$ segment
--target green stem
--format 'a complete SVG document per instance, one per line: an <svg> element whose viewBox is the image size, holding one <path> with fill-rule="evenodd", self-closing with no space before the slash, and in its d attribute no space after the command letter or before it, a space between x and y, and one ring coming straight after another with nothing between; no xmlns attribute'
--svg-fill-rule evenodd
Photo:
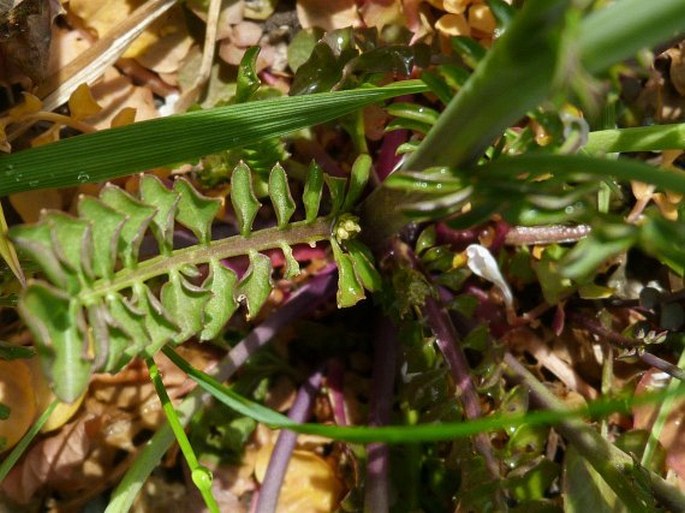
<svg viewBox="0 0 685 513"><path fill-rule="evenodd" d="M649 468L657 448L660 436L673 407L678 400L675 395L671 395L670 393L676 394L679 388L685 387L685 383L676 379L671 379L668 388L669 394L661 404L658 410L657 417L650 432L641 460L642 465ZM685 367L685 351L683 351L679 359L677 366L681 369Z"/></svg>
<svg viewBox="0 0 685 513"><path fill-rule="evenodd" d="M282 243L291 246L297 244L312 244L330 238L332 219L328 217L320 218L309 224L304 221L293 223L284 229L276 227L255 231L248 238L238 235L213 241L208 245L195 245L174 251L169 255L160 255L140 263L135 268L124 268L115 275L113 279L102 279L95 282L91 288L82 294L82 301L86 304L110 293L131 287L136 283L141 283L157 276L168 274L171 269L185 265L195 265L209 262L214 259L223 259L248 254L249 251L260 251L280 247Z"/></svg>
<svg viewBox="0 0 685 513"><path fill-rule="evenodd" d="M212 476L211 471L205 467L199 464L185 432L182 424L167 393L158 368L156 364L152 358L147 358L146 362L149 369L150 378L153 383L160 400L168 422L172 430L191 472L191 476L194 483L198 489L206 505L211 513L220 513L219 507L211 492Z"/></svg>
<svg viewBox="0 0 685 513"><path fill-rule="evenodd" d="M49 418L56 407L60 402L55 398L46 409L17 444L6 458L2 462L0 465L0 482L3 481L34 438L40 431Z"/></svg>

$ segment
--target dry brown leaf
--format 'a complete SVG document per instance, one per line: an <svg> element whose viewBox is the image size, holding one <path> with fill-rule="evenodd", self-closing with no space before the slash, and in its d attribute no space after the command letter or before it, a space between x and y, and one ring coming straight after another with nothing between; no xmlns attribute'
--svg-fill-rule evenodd
<svg viewBox="0 0 685 513"><path fill-rule="evenodd" d="M82 462L86 459L90 450L93 434L92 426L88 429L88 423L94 419L85 417L81 418L63 427L58 433L35 444L13 469L2 483L2 488L5 494L13 500L20 503L26 503L44 486L62 486L71 488L75 487L83 489L87 488L88 483L81 471Z"/></svg>
<svg viewBox="0 0 685 513"><path fill-rule="evenodd" d="M2 449L10 448L15 445L26 432L33 422L36 412L35 398L33 393L31 373L27 364L22 360L8 361L0 359L0 402L11 410L8 418L0 421L0 437L6 439Z"/></svg>
<svg viewBox="0 0 685 513"><path fill-rule="evenodd" d="M294 450L281 489L277 509L278 513L327 513L334 511L343 489L342 485L333 468L326 460L309 451ZM255 475L258 481L262 483L274 446L266 445L259 449L255 466Z"/></svg>
<svg viewBox="0 0 685 513"><path fill-rule="evenodd" d="M232 26L240 22L244 19L245 3L241 0L222 0L217 30L217 40L221 40L230 36L232 30ZM188 0L187 5L202 21L207 22L207 10L203 9L201 0Z"/></svg>
<svg viewBox="0 0 685 513"><path fill-rule="evenodd" d="M62 194L56 189L52 188L43 190L33 190L10 195L9 199L12 206L17 212L25 223L34 223L38 221L40 217L40 211L45 208L48 209L61 209L63 206Z"/></svg>
<svg viewBox="0 0 685 513"><path fill-rule="evenodd" d="M394 0L375 0L366 2L359 8L359 12L366 26L375 27L380 30L387 25L395 24L398 25L406 25L406 21L403 12L401 2Z"/></svg>
<svg viewBox="0 0 685 513"><path fill-rule="evenodd" d="M299 21L303 29L318 27L326 31L352 26L361 26L361 21L357 13L357 8L354 0L301 0L297 2L297 13Z"/></svg>
<svg viewBox="0 0 685 513"><path fill-rule="evenodd" d="M188 33L183 13L180 7L174 7L164 14L142 33L127 49L123 56L135 58L145 66L155 71L168 73L177 71L180 62L190 48L192 41ZM83 19L86 26L94 30L102 38L109 30L127 17L138 7L143 4L145 0L71 0L69 6L71 12Z"/></svg>

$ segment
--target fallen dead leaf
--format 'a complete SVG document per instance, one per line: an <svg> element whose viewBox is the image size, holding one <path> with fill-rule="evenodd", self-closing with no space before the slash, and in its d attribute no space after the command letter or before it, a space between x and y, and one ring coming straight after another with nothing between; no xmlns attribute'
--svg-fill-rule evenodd
<svg viewBox="0 0 685 513"><path fill-rule="evenodd" d="M281 513L299 513L305 511L309 513L327 513L334 511L343 489L342 485L333 468L327 461L312 452L300 450L295 450L292 455L279 496L277 511ZM270 445L264 445L259 449L255 466L255 475L258 481L262 483L274 447Z"/></svg>
<svg viewBox="0 0 685 513"><path fill-rule="evenodd" d="M0 438L5 440L2 449L8 449L15 445L33 423L36 411L35 397L33 393L31 373L25 361L21 360L10 361L0 360L0 403L9 408L9 417L0 421Z"/></svg>
<svg viewBox="0 0 685 513"><path fill-rule="evenodd" d="M361 26L361 21L357 13L357 8L354 0L301 0L297 2L297 11L298 19L302 28L306 29L316 27L328 31L349 26Z"/></svg>

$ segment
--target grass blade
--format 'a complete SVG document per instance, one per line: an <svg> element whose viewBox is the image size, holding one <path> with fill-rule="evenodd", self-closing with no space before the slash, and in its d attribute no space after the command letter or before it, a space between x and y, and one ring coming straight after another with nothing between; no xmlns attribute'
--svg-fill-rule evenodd
<svg viewBox="0 0 685 513"><path fill-rule="evenodd" d="M469 437L480 433L512 428L522 425L552 425L567 419L578 419L589 415L593 417L604 416L617 411L629 412L632 406L649 402L660 402L670 395L685 394L685 388L674 391L661 391L627 399L618 399L604 398L590 403L587 407L576 410L553 410L535 411L514 415L498 415L461 422L448 422L429 424L371 427L362 426L346 427L298 423L279 413L240 395L210 376L194 368L168 346L163 351L174 363L214 397L239 413L273 428L289 429L298 433L316 435L342 441L365 444L375 442L395 444L400 443L420 443Z"/></svg>
<svg viewBox="0 0 685 513"><path fill-rule="evenodd" d="M425 85L416 81L408 81L388 86L274 99L199 111L152 120L66 139L55 143L0 157L0 196L33 189L72 186L87 182L98 182L161 166L169 165L228 149L242 146L335 119L370 104L397 96L425 91Z"/></svg>
<svg viewBox="0 0 685 513"><path fill-rule="evenodd" d="M623 152L655 151L685 148L685 123L661 125L627 128L601 130L589 133L587 144L583 147L583 152L589 154Z"/></svg>
<svg viewBox="0 0 685 513"><path fill-rule="evenodd" d="M591 72L601 72L613 64L634 56L640 49L650 47L663 42L671 35L673 37L685 31L685 3L681 0L621 0L592 13L582 22L579 41L581 60L585 68Z"/></svg>
<svg viewBox="0 0 685 513"><path fill-rule="evenodd" d="M477 172L485 178L495 175L502 178L513 177L520 173L527 173L532 176L552 173L556 176L578 173L603 178L610 176L623 180L635 180L652 184L669 191L685 194L685 171L666 170L645 164L639 161L626 159L602 159L579 155L539 155L526 155L508 158L503 157L489 164L477 168Z"/></svg>

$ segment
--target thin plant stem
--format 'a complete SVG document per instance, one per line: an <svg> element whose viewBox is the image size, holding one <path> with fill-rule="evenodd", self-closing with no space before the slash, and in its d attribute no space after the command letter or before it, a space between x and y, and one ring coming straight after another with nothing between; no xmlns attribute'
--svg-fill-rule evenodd
<svg viewBox="0 0 685 513"><path fill-rule="evenodd" d="M267 468L257 501L256 513L276 513L279 495L291 457L297 441L297 433L289 430L281 430L279 434ZM302 385L290 410L288 417L295 422L302 423L309 419L315 398L321 384L323 372L319 369L312 373L306 382Z"/></svg>
<svg viewBox="0 0 685 513"><path fill-rule="evenodd" d="M48 406L41 415L16 445L5 459L0 464L0 483L4 480L19 459L25 451L30 443L40 431L49 418L59 402L56 398Z"/></svg>
<svg viewBox="0 0 685 513"><path fill-rule="evenodd" d="M369 425L374 426L380 426L389 424L391 419L393 389L399 349L398 345L397 328L389 318L383 317L379 322L374 339L374 349L372 373L372 389L370 402ZM388 475L390 466L388 445L383 443L372 443L367 446L367 468L364 505L364 511L368 513L385 513L389 512L388 481Z"/></svg>
<svg viewBox="0 0 685 513"><path fill-rule="evenodd" d="M657 416L649 435L641 460L641 464L646 467L649 467L654 457L661 433L672 410L674 405L677 401L675 396L669 395L661 404L658 410ZM671 380L668 386L668 391L675 393L678 388L685 386L685 384L681 379ZM683 351L680 357L677 366L682 373L682 368L685 367L685 351Z"/></svg>
<svg viewBox="0 0 685 513"><path fill-rule="evenodd" d="M190 470L192 478L210 512L213 513L219 513L219 507L215 499L212 494L211 486L213 478L210 470L204 466L200 465L184 430L184 426L181 422L167 393L160 373L156 362L150 357L145 360L149 370L150 377L160 400L168 422L172 430Z"/></svg>

